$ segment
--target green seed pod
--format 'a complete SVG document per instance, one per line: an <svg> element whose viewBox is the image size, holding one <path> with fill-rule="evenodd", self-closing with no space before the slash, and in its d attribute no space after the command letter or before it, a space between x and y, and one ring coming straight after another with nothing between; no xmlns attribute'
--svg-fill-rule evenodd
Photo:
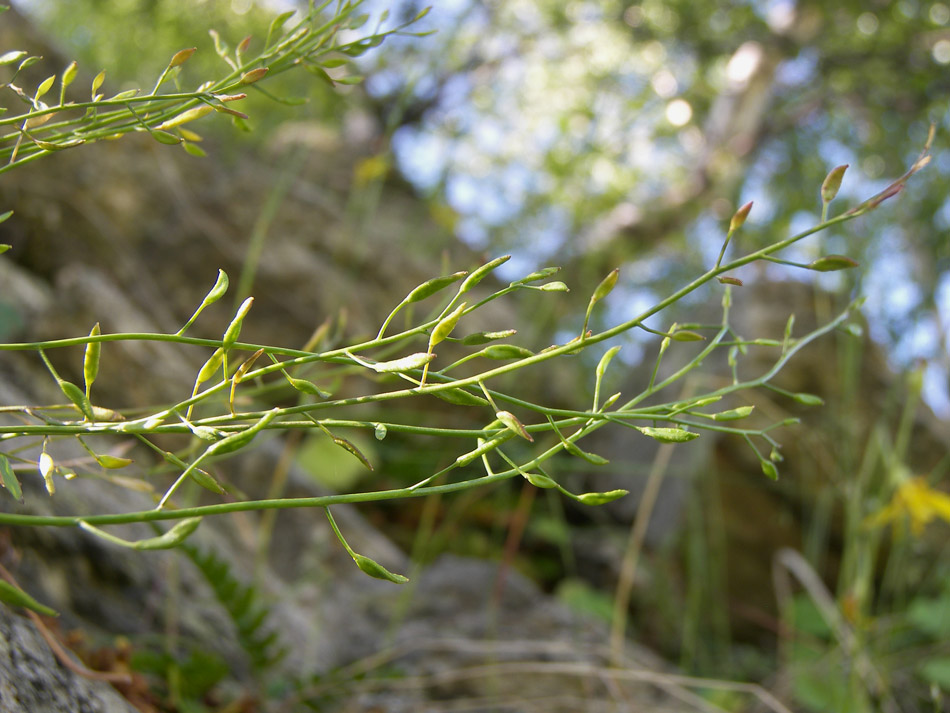
<svg viewBox="0 0 950 713"><path fill-rule="evenodd" d="M596 378L598 381L602 379L610 363L614 357L621 349L621 345L616 345L607 350L600 360L596 368L595 373Z"/></svg>
<svg viewBox="0 0 950 713"><path fill-rule="evenodd" d="M13 606L20 606L46 616L55 617L59 616L58 612L38 602L25 592L4 580L0 579L0 601Z"/></svg>
<svg viewBox="0 0 950 713"><path fill-rule="evenodd" d="M487 358L496 360L519 359L534 356L534 353L527 349L513 345L492 345L480 351L478 354Z"/></svg>
<svg viewBox="0 0 950 713"><path fill-rule="evenodd" d="M679 428L636 427L636 429L645 435L663 443L685 443L699 437L699 434Z"/></svg>
<svg viewBox="0 0 950 713"><path fill-rule="evenodd" d="M168 549L173 548L180 544L196 530L200 524L202 518L198 517L184 518L161 536L138 541L133 544L134 549L141 550L151 550Z"/></svg>
<svg viewBox="0 0 950 713"><path fill-rule="evenodd" d="M51 456L44 450L40 455L38 461L38 469L45 482L46 489L51 497L55 492L55 486L52 479L52 475L55 467L55 464Z"/></svg>
<svg viewBox="0 0 950 713"><path fill-rule="evenodd" d="M488 342L507 338L516 334L517 330L511 329L497 332L479 332L468 335L460 340L463 345L471 346L480 345Z"/></svg>
<svg viewBox="0 0 950 713"><path fill-rule="evenodd" d="M241 305L238 309L234 318L226 330L223 337L223 349L227 350L237 341L242 325L244 319L253 304L254 298L249 296Z"/></svg>
<svg viewBox="0 0 950 713"><path fill-rule="evenodd" d="M214 443L208 448L207 453L210 457L230 453L240 449L247 445L278 413L279 409L273 409L266 412L260 420L248 428L240 432L234 434Z"/></svg>
<svg viewBox="0 0 950 713"><path fill-rule="evenodd" d="M103 83L105 78L105 70L103 70L93 79L91 87L91 92L94 102L96 99L96 93Z"/></svg>
<svg viewBox="0 0 950 713"><path fill-rule="evenodd" d="M430 352L418 352L399 359L383 362L378 362L371 365L374 370L379 373L393 373L410 371L422 368L434 359L437 355Z"/></svg>
<svg viewBox="0 0 950 713"><path fill-rule="evenodd" d="M449 336L456 326L468 303L463 302L454 310L437 324L430 335L429 345L429 349L443 341Z"/></svg>
<svg viewBox="0 0 950 713"><path fill-rule="evenodd" d="M322 399L329 399L331 394L321 389L311 382L303 379L287 376L288 380L293 388L303 393L317 396Z"/></svg>
<svg viewBox="0 0 950 713"><path fill-rule="evenodd" d="M353 455L369 470L373 471L374 469L372 465L362 452L352 443L346 439L335 436L331 436L334 443Z"/></svg>
<svg viewBox="0 0 950 713"><path fill-rule="evenodd" d="M23 503L22 489L6 455L0 453L0 479L4 488L19 502Z"/></svg>
<svg viewBox="0 0 950 713"><path fill-rule="evenodd" d="M413 289L404 300L405 303L414 303L425 299L433 295L462 278L469 274L467 271L461 271L449 275L430 279Z"/></svg>
<svg viewBox="0 0 950 713"><path fill-rule="evenodd" d="M564 282L560 281L554 281L540 286L536 288L542 291L559 292L568 292L570 291L568 287Z"/></svg>
<svg viewBox="0 0 950 713"><path fill-rule="evenodd" d="M168 64L169 69L182 65L195 53L197 49L196 47L192 47L181 50L175 53Z"/></svg>
<svg viewBox="0 0 950 713"><path fill-rule="evenodd" d="M73 61L67 66L62 75L61 82L64 89L70 85L74 80L77 74L78 67L77 62Z"/></svg>
<svg viewBox="0 0 950 713"><path fill-rule="evenodd" d="M720 283L738 286L743 286L743 282L739 279L734 277L728 276L721 276L717 278Z"/></svg>
<svg viewBox="0 0 950 713"><path fill-rule="evenodd" d="M84 391L71 382L60 379L58 383L63 393L81 412L90 421L94 420L94 414L92 410L91 404Z"/></svg>
<svg viewBox="0 0 950 713"><path fill-rule="evenodd" d="M375 438L380 441L384 440L388 433L388 429L386 425L378 422L375 426L374 431Z"/></svg>
<svg viewBox="0 0 950 713"><path fill-rule="evenodd" d="M449 403L466 406L484 406L489 404L486 400L467 391L461 388L454 388L452 389L442 390L430 393L431 395Z"/></svg>
<svg viewBox="0 0 950 713"><path fill-rule="evenodd" d="M255 83L264 77L269 70L267 67L261 67L250 70L242 75L240 79L240 84L247 85Z"/></svg>
<svg viewBox="0 0 950 713"><path fill-rule="evenodd" d="M753 206L753 201L749 201L749 202L740 207L733 216L730 222L729 231L731 233L740 228L746 220Z"/></svg>
<svg viewBox="0 0 950 713"><path fill-rule="evenodd" d="M469 274L458 290L459 294L465 293L473 288L493 271L498 267L508 261L512 255L505 255L482 265Z"/></svg>
<svg viewBox="0 0 950 713"><path fill-rule="evenodd" d="M113 456L106 454L96 454L95 459L99 465L107 469L120 469L129 465L133 462L132 459Z"/></svg>
<svg viewBox="0 0 950 713"><path fill-rule="evenodd" d="M215 284L202 301L202 307L206 307L220 299L226 292L229 286L229 280L228 276L224 270L219 269Z"/></svg>
<svg viewBox="0 0 950 713"><path fill-rule="evenodd" d="M360 570L369 576L399 584L407 583L409 579L403 575L391 572L375 561L365 556L356 553L352 553L352 558Z"/></svg>
<svg viewBox="0 0 950 713"><path fill-rule="evenodd" d="M750 406L744 406L718 413L713 415L713 419L717 421L723 421L740 420L749 416L754 409L754 406L748 405Z"/></svg>
<svg viewBox="0 0 950 713"><path fill-rule="evenodd" d="M196 386L212 378L216 372L220 369L224 358L224 348L217 348L201 368L196 378Z"/></svg>
<svg viewBox="0 0 950 713"><path fill-rule="evenodd" d="M806 268L816 271L825 272L836 271L855 268L860 264L847 256L839 255L828 255L820 258L808 264Z"/></svg>
<svg viewBox="0 0 950 713"><path fill-rule="evenodd" d="M784 458L776 447L773 447L770 452L769 456L769 460L775 463L783 462Z"/></svg>
<svg viewBox="0 0 950 713"><path fill-rule="evenodd" d="M497 411L495 415L497 419L503 423L508 429L530 442L534 441L533 437L528 432L520 421L511 413L507 411Z"/></svg>
<svg viewBox="0 0 950 713"><path fill-rule="evenodd" d="M705 338L699 333L687 330L677 330L670 335L670 337L673 341L684 342L705 341Z"/></svg>
<svg viewBox="0 0 950 713"><path fill-rule="evenodd" d="M37 91L34 97L34 100L38 100L49 91L55 81L56 77L55 75L51 75L51 76L47 78L38 86Z"/></svg>
<svg viewBox="0 0 950 713"><path fill-rule="evenodd" d="M525 277L511 283L510 286L516 286L526 284L548 278L560 271L561 267L547 267L531 273Z"/></svg>
<svg viewBox="0 0 950 713"><path fill-rule="evenodd" d="M205 489L218 494L224 494L225 492L224 488L209 474L205 471L198 468L193 468L189 475L198 485Z"/></svg>
<svg viewBox="0 0 950 713"><path fill-rule="evenodd" d="M621 498L629 493L627 490L619 489L605 492L596 492L586 493L576 496L576 499L583 504L593 506L605 504Z"/></svg>
<svg viewBox="0 0 950 713"><path fill-rule="evenodd" d="M85 387L85 394L88 400L91 387L97 376L99 367L101 348L101 343L97 341L95 342L88 342L85 349L83 367L83 371ZM90 332L90 336L97 336L101 334L100 325L97 321Z"/></svg>
<svg viewBox="0 0 950 713"><path fill-rule="evenodd" d="M617 283L619 276L619 268L614 268L601 282L594 291L589 302L593 304L603 299L613 290Z"/></svg>
<svg viewBox="0 0 950 713"><path fill-rule="evenodd" d="M165 130L173 128L198 119L214 111L213 107L207 104L203 104L187 110L170 119L159 124L155 129Z"/></svg>
<svg viewBox="0 0 950 713"><path fill-rule="evenodd" d="M846 164L835 167L827 176L822 183L820 192L822 202L825 204L830 203L838 194L844 174L850 165Z"/></svg>
<svg viewBox="0 0 950 713"><path fill-rule="evenodd" d="M536 487L544 489L552 489L557 487L557 484L554 480L547 476L533 473L524 473L523 475L527 481Z"/></svg>
<svg viewBox="0 0 950 713"><path fill-rule="evenodd" d="M800 392L790 395L797 402L809 406L820 406L824 404L824 402L822 398L816 395L807 393Z"/></svg>
<svg viewBox="0 0 950 713"><path fill-rule="evenodd" d="M761 459L760 464L762 470L765 475L772 480L778 480L778 470L774 463L769 460Z"/></svg>

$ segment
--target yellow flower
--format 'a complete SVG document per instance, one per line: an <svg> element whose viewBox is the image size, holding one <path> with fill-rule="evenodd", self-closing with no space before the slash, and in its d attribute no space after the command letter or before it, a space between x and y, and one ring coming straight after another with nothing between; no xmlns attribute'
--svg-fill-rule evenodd
<svg viewBox="0 0 950 713"><path fill-rule="evenodd" d="M882 527L905 515L910 518L912 532L916 535L920 534L926 524L938 517L950 523L950 495L930 487L924 477L907 478L899 485L890 502L883 508L865 521L865 527Z"/></svg>

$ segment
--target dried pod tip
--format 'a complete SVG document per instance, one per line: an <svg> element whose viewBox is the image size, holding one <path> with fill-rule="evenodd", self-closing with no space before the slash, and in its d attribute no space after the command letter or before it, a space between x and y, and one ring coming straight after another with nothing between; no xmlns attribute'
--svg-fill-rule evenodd
<svg viewBox="0 0 950 713"><path fill-rule="evenodd" d="M830 203L838 194L842 181L844 175L849 166L848 164L844 164L832 169L824 180L821 186L821 199L824 204Z"/></svg>
<svg viewBox="0 0 950 713"><path fill-rule="evenodd" d="M753 205L753 201L749 201L737 210L730 221L729 232L731 233L740 228L745 222L750 212Z"/></svg>

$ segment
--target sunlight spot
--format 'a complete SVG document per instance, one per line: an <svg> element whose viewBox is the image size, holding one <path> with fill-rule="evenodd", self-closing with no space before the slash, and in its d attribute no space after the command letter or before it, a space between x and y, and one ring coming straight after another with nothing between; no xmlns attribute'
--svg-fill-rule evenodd
<svg viewBox="0 0 950 713"><path fill-rule="evenodd" d="M666 118L672 125L678 127L683 126L689 122L692 117L692 108L690 104L682 99L676 99L668 104L666 110Z"/></svg>
<svg viewBox="0 0 950 713"><path fill-rule="evenodd" d="M950 63L950 40L945 39L941 39L934 44L932 51L932 55L935 61L941 64L946 64Z"/></svg>
<svg viewBox="0 0 950 713"><path fill-rule="evenodd" d="M879 22L876 16L872 13L868 12L863 12L857 19L857 27L860 32L865 35L873 35L877 30L879 26Z"/></svg>
<svg viewBox="0 0 950 713"><path fill-rule="evenodd" d="M932 23L939 25L944 25L950 22L950 8L946 5L942 3L935 3L930 7L929 16Z"/></svg>
<svg viewBox="0 0 950 713"><path fill-rule="evenodd" d="M652 87L661 98L669 98L675 95L678 89L678 82L670 71L666 69L660 69L653 77L651 81Z"/></svg>
<svg viewBox="0 0 950 713"><path fill-rule="evenodd" d="M726 68L726 75L731 83L740 87L745 85L759 67L764 57L764 51L762 45L753 41L747 41L740 46L730 59Z"/></svg>

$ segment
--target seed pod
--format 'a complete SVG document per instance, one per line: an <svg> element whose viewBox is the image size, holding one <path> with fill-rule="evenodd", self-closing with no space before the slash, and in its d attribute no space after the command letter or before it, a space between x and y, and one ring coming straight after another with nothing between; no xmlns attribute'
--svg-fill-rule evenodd
<svg viewBox="0 0 950 713"><path fill-rule="evenodd" d="M750 212L753 205L753 201L749 201L749 202L740 207L733 216L730 222L729 231L731 233L740 228L746 220Z"/></svg>
<svg viewBox="0 0 950 713"><path fill-rule="evenodd" d="M533 473L525 473L524 476L527 481L536 487L544 489L552 489L557 487L557 484L554 480L547 476Z"/></svg>
<svg viewBox="0 0 950 713"><path fill-rule="evenodd" d="M55 465L51 456L44 450L40 455L38 461L38 469L45 482L46 489L51 497L55 492L55 486L53 482L52 477Z"/></svg>
<svg viewBox="0 0 950 713"><path fill-rule="evenodd" d="M602 379L610 363L614 357L621 349L621 345L616 345L607 350L599 361L595 371L595 375L598 381Z"/></svg>
<svg viewBox="0 0 950 713"><path fill-rule="evenodd" d="M466 406L484 406L489 404L486 400L461 388L454 388L450 389L432 392L431 395L449 403Z"/></svg>
<svg viewBox="0 0 950 713"><path fill-rule="evenodd" d="M77 74L78 67L77 62L73 61L67 66L62 75L61 80L61 84L64 89L70 85L74 80Z"/></svg>
<svg viewBox="0 0 950 713"><path fill-rule="evenodd" d="M196 378L196 386L212 378L217 371L221 367L224 357L224 349L219 347L213 353L200 369Z"/></svg>
<svg viewBox="0 0 950 713"><path fill-rule="evenodd" d="M599 301L608 295L613 290L617 283L619 275L619 268L614 268L601 282L597 287L591 296L590 303L593 304Z"/></svg>
<svg viewBox="0 0 950 713"><path fill-rule="evenodd" d="M161 123L155 128L161 130L167 130L198 119L214 111L213 107L207 104L202 104L185 111L172 118Z"/></svg>
<svg viewBox="0 0 950 713"><path fill-rule="evenodd" d="M749 416L754 409L754 406L750 405L748 406L744 406L718 413L713 415L713 420L720 421L740 420Z"/></svg>
<svg viewBox="0 0 950 713"><path fill-rule="evenodd" d="M2 484L17 501L23 503L22 489L6 455L0 453L0 480Z"/></svg>
<svg viewBox="0 0 950 713"><path fill-rule="evenodd" d="M743 282L739 279L734 277L728 276L718 276L718 281L723 284L728 284L738 286L743 286Z"/></svg>
<svg viewBox="0 0 950 713"><path fill-rule="evenodd" d="M517 359L534 356L534 353L527 349L513 345L492 345L480 351L478 354L487 358L496 360Z"/></svg>
<svg viewBox="0 0 950 713"><path fill-rule="evenodd" d="M705 337L696 332L687 330L677 330L670 335L670 338L674 341L682 342L705 341Z"/></svg>
<svg viewBox="0 0 950 713"><path fill-rule="evenodd" d="M264 77L269 70L267 67L259 67L251 70L243 74L240 80L240 84L247 85L255 83Z"/></svg>
<svg viewBox="0 0 950 713"><path fill-rule="evenodd" d="M822 398L816 395L802 392L791 394L791 396L796 402L809 406L819 406L825 404Z"/></svg>
<svg viewBox="0 0 950 713"><path fill-rule="evenodd" d="M436 345L442 342L449 336L456 326L468 303L463 302L454 310L449 314L440 320L431 333L429 341L429 350Z"/></svg>
<svg viewBox="0 0 950 713"><path fill-rule="evenodd" d="M13 606L20 606L46 616L55 617L59 616L58 612L38 602L25 592L4 580L0 580L0 601Z"/></svg>
<svg viewBox="0 0 950 713"><path fill-rule="evenodd" d="M222 347L226 350L230 348L237 340L245 317L253 304L254 297L247 297L238 309L234 318L226 330L222 339Z"/></svg>
<svg viewBox="0 0 950 713"><path fill-rule="evenodd" d="M400 584L406 583L410 580L403 575L391 572L375 561L365 556L356 553L352 553L352 557L358 568L366 574L372 577Z"/></svg>
<svg viewBox="0 0 950 713"><path fill-rule="evenodd" d="M560 281L555 281L553 282L547 283L538 287L538 289L542 291L563 292L568 292L570 291L568 287L564 282Z"/></svg>
<svg viewBox="0 0 950 713"><path fill-rule="evenodd" d="M92 81L91 90L93 101L97 101L97 92L103 83L105 78L105 70L101 70Z"/></svg>
<svg viewBox="0 0 950 713"><path fill-rule="evenodd" d="M510 283L510 286L514 286L526 284L548 278L560 271L561 267L547 267L537 271L533 272L521 279Z"/></svg>
<svg viewBox="0 0 950 713"><path fill-rule="evenodd" d="M56 77L55 75L51 75L51 76L47 78L38 86L37 91L34 97L34 100L37 101L44 95L49 91L55 81Z"/></svg>
<svg viewBox="0 0 950 713"><path fill-rule="evenodd" d="M836 271L853 268L859 266L859 263L846 256L840 255L828 255L820 258L808 264L807 268L811 270L825 272Z"/></svg>
<svg viewBox="0 0 950 713"><path fill-rule="evenodd" d="M205 489L218 494L224 494L225 492L224 488L209 474L205 471L199 468L195 468L190 471L190 476L197 484Z"/></svg>
<svg viewBox="0 0 950 713"><path fill-rule="evenodd" d="M820 192L822 202L825 204L830 203L838 194L844 174L850 165L846 164L835 167L827 176L822 183Z"/></svg>
<svg viewBox="0 0 950 713"><path fill-rule="evenodd" d="M576 496L576 499L583 504L593 506L605 504L618 499L628 494L629 491L621 489L604 492L594 492L586 493Z"/></svg>
<svg viewBox="0 0 950 713"><path fill-rule="evenodd" d="M493 271L498 267L508 261L512 255L505 255L482 265L470 273L459 288L459 294L463 294L473 288Z"/></svg>
<svg viewBox="0 0 950 713"><path fill-rule="evenodd" d="M197 49L196 47L192 47L181 50L175 53L168 64L169 69L182 65L195 53Z"/></svg>
<svg viewBox="0 0 950 713"><path fill-rule="evenodd" d="M374 371L381 373L391 373L404 372L421 368L433 360L437 355L430 352L418 352L399 359L383 362L378 362L371 365Z"/></svg>
<svg viewBox="0 0 950 713"><path fill-rule="evenodd" d="M129 465L133 462L132 459L122 457L118 457L106 454L95 454L95 459L99 465L107 469L120 469Z"/></svg>
<svg viewBox="0 0 950 713"><path fill-rule="evenodd" d="M503 423L507 428L528 441L533 442L533 438L520 421L511 413L507 411L497 411L495 415L497 419Z"/></svg>
<svg viewBox="0 0 950 713"><path fill-rule="evenodd" d="M645 435L663 443L682 443L687 442L699 437L699 434L679 428L636 427L636 429Z"/></svg>
<svg viewBox="0 0 950 713"><path fill-rule="evenodd" d="M253 425L244 430L229 436L209 446L207 453L210 456L215 456L230 453L246 446L278 413L277 408L266 412L260 420Z"/></svg>
<svg viewBox="0 0 950 713"><path fill-rule="evenodd" d="M495 332L479 332L468 335L461 340L461 343L468 346L480 345L488 342L507 338L517 333L517 331L513 329Z"/></svg>
<svg viewBox="0 0 950 713"><path fill-rule="evenodd" d="M773 462L765 459L760 459L760 465L762 470L765 475L772 480L778 480L778 472L777 468Z"/></svg>
<svg viewBox="0 0 950 713"><path fill-rule="evenodd" d="M330 393L321 389L311 382L306 380L289 376L285 371L284 373L292 387L296 390L306 394L318 396L319 398L326 399L330 398Z"/></svg>
<svg viewBox="0 0 950 713"><path fill-rule="evenodd" d="M97 341L92 341L87 343L84 354L83 371L86 397L89 397L91 387L97 376L99 367L101 348L101 343ZM90 332L90 337L98 336L101 334L100 325L97 321Z"/></svg>
<svg viewBox="0 0 950 713"><path fill-rule="evenodd" d="M356 457L368 470L373 471L374 469L372 465L362 452L351 442L343 438L331 435L333 442Z"/></svg>
<svg viewBox="0 0 950 713"><path fill-rule="evenodd" d="M58 379L58 383L63 393L80 411L88 420L93 421L95 417L92 409L91 404L84 391L71 382L62 379Z"/></svg>
<svg viewBox="0 0 950 713"><path fill-rule="evenodd" d="M430 279L413 289L404 300L405 303L414 303L425 299L433 295L462 278L469 274L467 271L461 271L449 275Z"/></svg>

